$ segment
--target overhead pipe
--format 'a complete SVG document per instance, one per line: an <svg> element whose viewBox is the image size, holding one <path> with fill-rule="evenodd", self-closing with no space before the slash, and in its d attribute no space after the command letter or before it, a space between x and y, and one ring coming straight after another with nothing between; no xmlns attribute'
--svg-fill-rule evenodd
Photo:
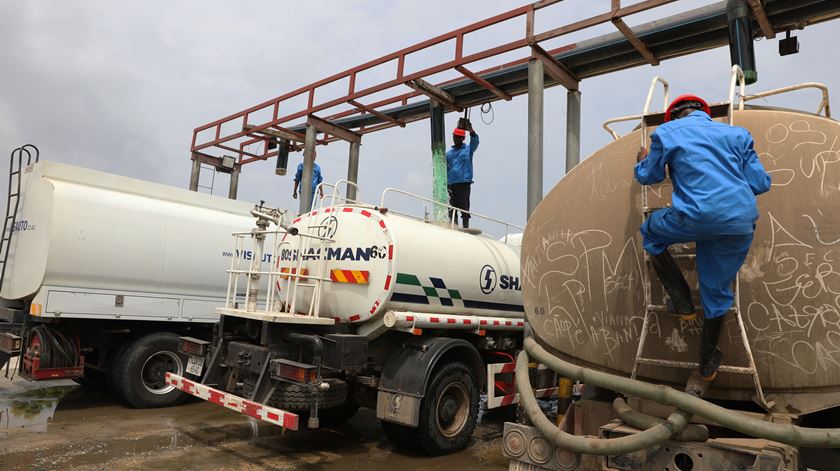
<svg viewBox="0 0 840 471"><path fill-rule="evenodd" d="M758 80L755 60L754 41L752 26L752 20L750 16L751 8L746 0L728 0L726 6L726 13L729 31L729 41L731 64L740 66L744 73L747 85L752 84Z"/></svg>
<svg viewBox="0 0 840 471"><path fill-rule="evenodd" d="M803 427L790 424L778 424L770 423L738 413L704 400L696 395L684 393L664 385L655 385L578 366L551 355L531 337L526 337L524 342L525 350L518 359L516 381L522 403L537 404L532 395L526 371L519 365L528 365L528 355L564 377L573 378L590 385L652 400L664 405L675 407L689 418L693 414L708 419L719 425L747 435L795 446L813 448L840 448L840 428L824 429ZM669 428L680 424L679 419L675 420L675 413L670 416L666 422L637 435L645 434L663 426ZM572 442L561 437L551 441L556 445L576 452L579 448L568 448ZM541 411L531 408L529 416L536 425L540 417L550 424ZM556 437L552 427L544 429L546 438ZM604 454L590 451L578 451L583 453ZM679 433L686 426L682 426L673 433ZM523 375L519 375L519 369L523 369Z"/></svg>

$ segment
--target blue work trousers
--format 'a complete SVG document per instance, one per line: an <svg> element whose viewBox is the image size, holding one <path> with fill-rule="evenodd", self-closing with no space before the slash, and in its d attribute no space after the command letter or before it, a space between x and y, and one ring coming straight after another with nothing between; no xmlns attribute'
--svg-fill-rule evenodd
<svg viewBox="0 0 840 471"><path fill-rule="evenodd" d="M699 280L701 300L706 318L712 319L723 316L732 305L734 297L731 286L748 253L753 237L753 233L741 235L725 235L710 233L704 230L704 225L687 219L683 214L672 208L664 208L652 213L640 228L643 238L644 249L651 255L657 255L668 249L671 244L696 242L696 266Z"/></svg>

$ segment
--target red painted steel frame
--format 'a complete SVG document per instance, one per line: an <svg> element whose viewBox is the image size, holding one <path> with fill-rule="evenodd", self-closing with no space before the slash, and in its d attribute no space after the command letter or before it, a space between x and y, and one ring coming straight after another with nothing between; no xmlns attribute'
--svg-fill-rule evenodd
<svg viewBox="0 0 840 471"><path fill-rule="evenodd" d="M622 8L619 1L612 0L611 11L537 34L534 33L534 19L537 11L562 0L545 0L520 7L433 38L344 71L228 116L198 127L193 132L191 151L196 152L213 147L237 153L241 164L262 160L277 155L277 151L269 152L266 144L261 155L245 151L244 147L261 142L267 142L268 136L260 136L260 131L311 115L346 103L353 108L324 118L330 120L367 112L383 106L401 103L406 104L408 99L421 95L420 91L413 91L359 106L360 98L404 84L410 81L453 69L461 69L468 64L493 57L564 35L677 1L673 0L646 0ZM522 16L526 18L525 35L520 39L495 47L464 56L463 49L465 35ZM437 65L406 75L405 64L406 56L452 40L456 41L454 57ZM355 90L357 74L393 61L397 61L395 78L361 90ZM344 96L316 104L316 92L319 88L349 78L349 88ZM280 116L282 102L307 94L307 106ZM272 120L259 124L250 123L249 118L253 113L272 109ZM529 56L519 60L496 66L474 73L478 76L526 62ZM361 135L400 125L395 121L357 130ZM237 131L230 134L222 135L222 126L235 124L238 120L242 122ZM214 138L199 142L199 134L214 128ZM324 135L323 143L334 141L339 138ZM570 46L549 51L550 55L555 54ZM460 77L437 85L443 85L464 79ZM238 143L238 150L230 145ZM246 132L245 125L252 125Z"/></svg>

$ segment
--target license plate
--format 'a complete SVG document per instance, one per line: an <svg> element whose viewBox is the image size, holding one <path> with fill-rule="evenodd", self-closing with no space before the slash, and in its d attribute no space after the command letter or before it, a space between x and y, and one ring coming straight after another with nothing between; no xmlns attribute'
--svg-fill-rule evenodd
<svg viewBox="0 0 840 471"><path fill-rule="evenodd" d="M195 376L199 376L201 375L205 359L201 356L193 355L189 355L188 364L187 362L186 371L187 373Z"/></svg>

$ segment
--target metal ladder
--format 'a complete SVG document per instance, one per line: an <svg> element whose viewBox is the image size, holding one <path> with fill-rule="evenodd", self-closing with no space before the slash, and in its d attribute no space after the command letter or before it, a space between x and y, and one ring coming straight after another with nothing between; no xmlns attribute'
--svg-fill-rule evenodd
<svg viewBox="0 0 840 471"><path fill-rule="evenodd" d="M19 207L20 200L22 172L25 167L23 164L23 157L26 153L26 168L30 165L38 162L40 153L37 147L31 144L27 144L12 151L10 158L9 184L8 189L6 212L2 235L0 239L0 263L2 263L2 268L0 268L0 287L3 285L10 249L12 235L15 229L15 221ZM31 150L34 151L34 159Z"/></svg>
<svg viewBox="0 0 840 471"><path fill-rule="evenodd" d="M660 366L688 369L699 369L699 363L651 358L643 356L649 328L651 315L655 313L669 313L666 305L652 303L652 266L649 254L645 251L644 256L646 269L643 274L645 302L645 316L631 375L631 379L636 379L639 365ZM747 359L748 366L720 365L719 372L747 375L752 377L756 394L756 402L768 411L775 405L774 401L768 402L765 398L740 309L740 277L736 276L734 287L734 304L727 313L735 313L741 339ZM659 77L655 77L652 82L642 115L641 133L642 147L646 147L648 138L648 125L652 120L646 119L661 113L650 114L649 110L656 84L661 83L664 89L664 103L668 107L668 83ZM740 80L742 97L744 89L744 74L738 66L734 66L730 90L730 101L725 107L731 125L733 120L732 104L734 100L735 77ZM643 210L641 215L644 222L654 211L663 208L653 208L648 205L648 185L642 185L641 197ZM672 254L675 259L696 260L696 253ZM724 109L721 103L717 109ZM702 313L702 308L697 310Z"/></svg>

